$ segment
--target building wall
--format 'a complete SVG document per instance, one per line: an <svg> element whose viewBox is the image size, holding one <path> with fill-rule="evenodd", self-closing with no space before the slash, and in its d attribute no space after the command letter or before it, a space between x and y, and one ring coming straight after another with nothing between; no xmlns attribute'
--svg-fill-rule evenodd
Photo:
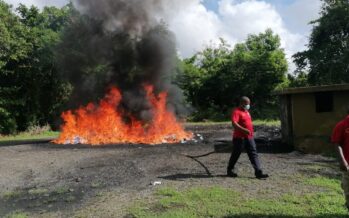
<svg viewBox="0 0 349 218"><path fill-rule="evenodd" d="M296 94L292 95L292 103L293 127L293 143L296 149L308 152L322 152L332 150L334 146L330 142L330 137L335 124L346 116L346 110L349 104L349 91L333 92L333 112L317 113L316 110L316 106L314 93L310 93Z"/></svg>
<svg viewBox="0 0 349 218"><path fill-rule="evenodd" d="M291 101L292 99L291 95L283 95L281 96L280 97L280 101L281 105L280 110L281 117L280 115L281 124L282 142L285 144L289 145L293 145L293 133L292 114Z"/></svg>

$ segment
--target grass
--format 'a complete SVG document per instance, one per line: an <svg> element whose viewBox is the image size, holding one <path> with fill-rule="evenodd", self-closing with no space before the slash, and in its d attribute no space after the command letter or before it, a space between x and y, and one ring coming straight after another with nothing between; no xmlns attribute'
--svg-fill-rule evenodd
<svg viewBox="0 0 349 218"><path fill-rule="evenodd" d="M5 218L28 218L27 214L20 212L15 212L11 214L6 216Z"/></svg>
<svg viewBox="0 0 349 218"><path fill-rule="evenodd" d="M309 185L314 186L325 188L329 190L329 191L338 192L340 195L342 192L341 183L339 179L326 178L318 176L311 178L305 180L305 184Z"/></svg>
<svg viewBox="0 0 349 218"><path fill-rule="evenodd" d="M28 194L33 195L43 195L48 193L49 191L46 189L40 188L36 188L38 189L32 189L28 191Z"/></svg>
<svg viewBox="0 0 349 218"><path fill-rule="evenodd" d="M323 218L327 217L334 218L348 217L348 213L344 205L345 201L342 192L339 179L331 179L319 176L311 178L302 177L303 183L307 186L312 186L324 188L324 191L311 191L299 194L286 189L285 192L272 198L262 194L255 196L248 195L244 193L220 187L208 187L206 188L200 187L179 191L170 187L162 188L156 191L155 196L155 201L151 203L136 203L130 210L130 217L149 217L165 218L186 217L190 218L203 217L213 217L236 218L234 217L249 218L265 217L278 218L315 217Z"/></svg>
<svg viewBox="0 0 349 218"><path fill-rule="evenodd" d="M2 197L6 199L10 199L18 197L22 195L23 193L24 192L17 190L13 190L15 191L9 191L4 193Z"/></svg>
<svg viewBox="0 0 349 218"><path fill-rule="evenodd" d="M279 126L277 127L281 126L281 121L279 120L256 120L252 122L254 123L252 124L256 125L260 125L273 126Z"/></svg>
<svg viewBox="0 0 349 218"><path fill-rule="evenodd" d="M54 193L59 195L68 193L70 188L66 186L64 186L56 188L53 192Z"/></svg>
<svg viewBox="0 0 349 218"><path fill-rule="evenodd" d="M60 132L50 131L46 131L38 134L34 134L26 132L15 135L5 136L0 136L0 144L1 142L16 141L35 140L46 139L51 139L58 137L59 133Z"/></svg>
<svg viewBox="0 0 349 218"><path fill-rule="evenodd" d="M91 184L91 188L98 189L96 188L100 188L104 185L100 182L92 182Z"/></svg>
<svg viewBox="0 0 349 218"><path fill-rule="evenodd" d="M232 123L229 121L219 121L221 122L215 121L205 121L201 122L188 122L184 124L187 125L191 126L195 125L202 126L219 125L229 125Z"/></svg>
<svg viewBox="0 0 349 218"><path fill-rule="evenodd" d="M225 121L219 122L211 121L207 121L205 122L188 122L187 125L198 125L202 126L219 125L231 125L231 121ZM280 120L254 120L253 123L254 125L258 125L275 126L280 126L281 124Z"/></svg>

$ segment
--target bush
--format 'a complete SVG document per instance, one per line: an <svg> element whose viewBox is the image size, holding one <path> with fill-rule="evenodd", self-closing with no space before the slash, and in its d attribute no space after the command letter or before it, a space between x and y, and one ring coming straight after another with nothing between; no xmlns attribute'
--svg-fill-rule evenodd
<svg viewBox="0 0 349 218"><path fill-rule="evenodd" d="M192 113L193 114L189 117L189 121L196 122L207 120L212 121L218 121L216 122L222 121L226 121L230 119L230 111L222 111L222 109L215 105L211 105L211 106L205 109L198 110Z"/></svg>
<svg viewBox="0 0 349 218"><path fill-rule="evenodd" d="M15 120L11 115L9 112L4 109L0 107L0 134L11 134L15 133L17 129L17 125Z"/></svg>
<svg viewBox="0 0 349 218"><path fill-rule="evenodd" d="M43 126L37 125L33 125L29 126L27 130L26 129L26 133L30 134L31 135L39 135L46 132L51 131L51 128L49 124L47 124Z"/></svg>

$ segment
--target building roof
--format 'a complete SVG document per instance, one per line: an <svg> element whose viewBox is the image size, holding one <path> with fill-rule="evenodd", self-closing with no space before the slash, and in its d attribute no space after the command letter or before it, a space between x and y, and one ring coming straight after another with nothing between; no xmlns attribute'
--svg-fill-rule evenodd
<svg viewBox="0 0 349 218"><path fill-rule="evenodd" d="M307 87L291 88L285 89L278 91L275 92L276 95L286 95L293 94L312 93L319 92L338 91L349 91L349 84L336 84L338 85L333 85L315 86Z"/></svg>

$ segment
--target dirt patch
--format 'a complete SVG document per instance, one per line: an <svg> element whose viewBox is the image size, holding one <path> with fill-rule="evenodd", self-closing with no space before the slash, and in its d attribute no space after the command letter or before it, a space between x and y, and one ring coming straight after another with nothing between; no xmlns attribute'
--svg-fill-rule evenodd
<svg viewBox="0 0 349 218"><path fill-rule="evenodd" d="M38 217L41 213L45 217L68 217L76 214L79 208L84 208L86 212L97 205L109 212L102 217L118 217L127 214L126 208L128 203L149 195L154 188L150 183L159 180L164 185L174 186L183 188L198 185L220 185L231 188L235 188L253 194L262 191L273 193L288 188L302 191L289 178L302 173L322 173L326 176L331 177L339 175L333 167L336 163L333 159L320 156L305 155L295 152L289 153L290 149L280 143L280 130L275 127L257 127L256 138L258 148L261 152L261 161L266 172L272 175L268 181L259 181L253 178L253 171L246 155L242 155L238 165L239 180L235 180L225 177L227 162L230 156L228 147L230 141L231 133L229 124L216 126L192 126L188 127L196 133L204 136L205 140L195 143L149 146L145 145L112 145L100 147L96 147L77 145L56 145L47 143L11 146L0 146L0 217L15 211L23 211ZM182 154L188 154L195 155L208 153L216 149L219 152L200 158L191 159ZM314 163L327 168L326 172L314 166ZM114 207L108 207L108 202L113 202ZM124 211L117 215L114 211Z"/></svg>

